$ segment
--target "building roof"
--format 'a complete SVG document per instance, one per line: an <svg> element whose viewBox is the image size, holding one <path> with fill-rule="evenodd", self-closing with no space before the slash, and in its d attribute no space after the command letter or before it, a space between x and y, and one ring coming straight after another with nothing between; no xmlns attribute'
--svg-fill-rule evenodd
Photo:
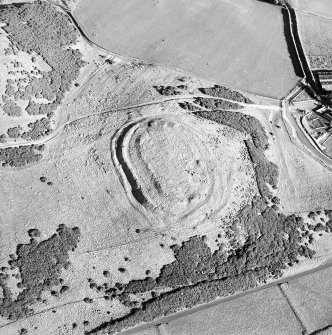
<svg viewBox="0 0 332 335"><path fill-rule="evenodd" d="M318 76L321 82L322 81L332 81L332 74L321 74L321 75L319 74Z"/></svg>
<svg viewBox="0 0 332 335"><path fill-rule="evenodd" d="M331 126L332 116L331 114L326 115L325 113L318 113L313 111L312 113L318 117L310 121L311 126L315 129L320 128L328 128Z"/></svg>
<svg viewBox="0 0 332 335"><path fill-rule="evenodd" d="M330 111L326 111L323 115L322 113L322 117L331 122L332 122L332 112Z"/></svg>
<svg viewBox="0 0 332 335"><path fill-rule="evenodd" d="M323 89L327 91L332 91L332 71L318 71L317 74L319 81Z"/></svg>
<svg viewBox="0 0 332 335"><path fill-rule="evenodd" d="M318 74L319 78L321 77L332 78L332 71L326 70L320 70L322 71L317 71L317 76Z"/></svg>

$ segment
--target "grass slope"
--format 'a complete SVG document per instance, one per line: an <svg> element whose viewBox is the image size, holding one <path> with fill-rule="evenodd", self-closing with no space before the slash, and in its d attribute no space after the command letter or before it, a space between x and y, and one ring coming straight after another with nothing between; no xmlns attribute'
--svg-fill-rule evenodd
<svg viewBox="0 0 332 335"><path fill-rule="evenodd" d="M250 206L245 207L234 220L232 226L232 230L235 234L239 226L244 227L246 234L246 239L243 245L234 245L234 250L225 253L221 245L213 253L207 245L205 236L195 236L179 245L171 246L176 261L164 266L156 279L148 276L142 280L134 280L125 285L116 283L114 287L105 289L105 293L111 299L118 299L131 309L130 313L119 319L109 321L92 330L87 334L112 334L120 331L124 328L132 327L142 322L150 322L160 317L174 313L182 309L194 307L198 304L205 303L220 297L229 295L252 288L269 279L280 277L285 268L299 262L300 256L312 258L315 252L308 246L310 228L305 225L303 219L294 215L286 216L280 213L276 204L279 200L272 197L269 186L276 187L278 175L277 166L266 159L264 152L268 146L268 141L264 130L259 122L255 118L239 113L222 111L217 113L211 112L197 112L199 116L234 128L250 135L251 139L247 141L247 148L256 170L257 183L261 196L254 198ZM151 292L151 298L140 303L134 297L146 292ZM156 293L166 287L168 291L160 294Z"/></svg>
<svg viewBox="0 0 332 335"><path fill-rule="evenodd" d="M219 1L187 0L162 0L155 3L149 0L137 0L124 3L120 0L99 0L93 1L81 0L76 8L74 13L77 19L92 40L112 51L125 55L182 69L200 76L241 90L274 97L282 97L292 88L297 80L288 52L283 29L283 19L279 7L252 0Z"/></svg>

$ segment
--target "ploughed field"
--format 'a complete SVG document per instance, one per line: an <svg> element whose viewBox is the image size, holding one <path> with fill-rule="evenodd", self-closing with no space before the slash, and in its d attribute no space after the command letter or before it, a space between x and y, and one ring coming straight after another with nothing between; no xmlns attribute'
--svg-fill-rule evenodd
<svg viewBox="0 0 332 335"><path fill-rule="evenodd" d="M279 98L285 96L298 80L294 72L284 35L283 18L279 7L252 0L217 1L213 0L162 0L158 1L142 0L135 0L125 3L120 0L96 0L92 3L88 0L81 0L73 13L91 40L108 49L123 55L141 59L147 62L158 63L178 68L241 90Z"/></svg>

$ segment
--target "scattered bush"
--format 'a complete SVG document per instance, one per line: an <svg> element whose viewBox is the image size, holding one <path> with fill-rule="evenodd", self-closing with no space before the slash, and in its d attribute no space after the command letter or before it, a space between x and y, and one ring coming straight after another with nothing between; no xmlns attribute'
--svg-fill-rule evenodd
<svg viewBox="0 0 332 335"><path fill-rule="evenodd" d="M2 166L20 167L37 162L42 158L42 152L44 149L44 145L28 145L30 146L9 147L11 148L0 149L0 163L2 160Z"/></svg>
<svg viewBox="0 0 332 335"><path fill-rule="evenodd" d="M277 187L278 173L278 167L273 163L267 160L264 152L268 147L268 138L262 126L257 119L251 116L243 114L239 112L219 111L218 113L210 112L197 112L196 115L230 127L250 135L252 140L245 141L247 148L249 154L255 168L257 184L261 194L263 197L274 198L267 185L268 184L275 188Z"/></svg>
<svg viewBox="0 0 332 335"><path fill-rule="evenodd" d="M326 230L329 230L327 231L332 232L332 220L328 221L326 223Z"/></svg>
<svg viewBox="0 0 332 335"><path fill-rule="evenodd" d="M30 115L36 115L40 114L40 107L41 105L30 100L28 106L26 108L27 113Z"/></svg>
<svg viewBox="0 0 332 335"><path fill-rule="evenodd" d="M204 94L216 97L223 98L230 100L232 100L244 103L252 103L252 101L240 93L229 89L225 87L217 85L213 86L215 87L205 88L199 88L199 91L203 93Z"/></svg>
<svg viewBox="0 0 332 335"><path fill-rule="evenodd" d="M6 135L5 134L1 134L0 137L0 143L6 143Z"/></svg>
<svg viewBox="0 0 332 335"><path fill-rule="evenodd" d="M313 219L317 218L316 217L316 213L312 211L310 213L309 211L308 218Z"/></svg>
<svg viewBox="0 0 332 335"><path fill-rule="evenodd" d="M29 131L25 132L21 135L23 139L27 139L36 140L48 135L53 131L51 127L51 121L47 118L43 118L31 123L29 123L28 126L30 129Z"/></svg>
<svg viewBox="0 0 332 335"><path fill-rule="evenodd" d="M106 270L104 272L103 270L103 274L105 277L109 277L110 276L110 272Z"/></svg>
<svg viewBox="0 0 332 335"><path fill-rule="evenodd" d="M65 285L63 285L60 290L60 294L63 294L69 290L69 287Z"/></svg>
<svg viewBox="0 0 332 335"><path fill-rule="evenodd" d="M189 102L181 102L177 105L180 105L178 106L185 110L192 111L198 111L203 110L200 107L196 106L193 104Z"/></svg>
<svg viewBox="0 0 332 335"><path fill-rule="evenodd" d="M7 283L8 278L4 273L0 273L0 284L3 294L3 299L0 305L0 316L14 320L32 315L35 312L30 308L37 300L41 300L42 292L51 290L53 295L57 296L58 292L50 289L53 287L60 284L60 276L61 272L69 258L69 251L74 251L77 246L79 240L80 232L77 227L72 229L66 227L62 223L57 230L57 232L48 239L38 243L36 239L32 238L28 244L18 244L16 250L16 256L11 257L11 260L8 262L12 269L18 268L21 279L21 285L23 289L14 300L11 290ZM65 290L63 285L62 291Z"/></svg>
<svg viewBox="0 0 332 335"><path fill-rule="evenodd" d="M22 128L21 126L17 126L17 127L10 128L7 130L7 134L9 138L13 138L16 139L20 137L21 136L21 132Z"/></svg>
<svg viewBox="0 0 332 335"><path fill-rule="evenodd" d="M43 78L33 78L25 89L31 99L32 96L42 96L50 101L57 100L52 103L47 105L30 102L28 109L28 114L47 114L56 109L63 98L64 94L78 77L80 68L84 65L81 52L70 47L77 42L78 33L76 29L69 21L65 14L60 12L48 2L41 1L37 1L32 3L23 5L19 7L9 7L2 10L0 16L1 22L7 24L2 28L6 31L14 49L22 50L30 54L34 52L40 55L44 60L52 69L50 72L42 72ZM7 114L18 116L19 111L13 102L9 103L4 107ZM14 94L13 87L6 87L10 94Z"/></svg>
<svg viewBox="0 0 332 335"><path fill-rule="evenodd" d="M222 110L235 109L239 109L243 108L241 105L231 102L226 101L219 99L197 97L196 99L195 97L194 103L199 105L204 108L211 110Z"/></svg>
<svg viewBox="0 0 332 335"><path fill-rule="evenodd" d="M40 237L41 235L40 231L38 229L32 228L34 229L29 229L28 232L28 234L31 238Z"/></svg>
<svg viewBox="0 0 332 335"><path fill-rule="evenodd" d="M164 86L160 85L162 86L153 86L159 94L166 96L169 96L178 95L182 94L181 89L183 89L187 87L183 85L181 85L176 87L170 86Z"/></svg>
<svg viewBox="0 0 332 335"><path fill-rule="evenodd" d="M276 212L272 209L267 207L256 197L251 206L241 212L238 218L240 225L244 226L248 233L248 237L244 245L228 255L220 249L212 253L210 248L206 245L205 237L194 236L180 245L174 245L170 248L174 251L175 262L162 267L159 277L155 279L148 277L142 280L133 280L126 284L109 289L108 293L115 293L119 300L131 306L130 295L153 291L159 288L167 287L173 290L159 295L152 294L152 298L142 303L140 307L136 304L136 309L121 319L112 321L94 329L88 334L97 334L99 330L108 332L112 334L125 328L133 326L142 322L147 322L176 312L184 308L190 308L198 304L208 302L220 296L225 296L254 287L259 283L273 277L278 278L287 266L297 262L299 256L313 258L314 252L310 248L298 244L299 232L298 221L295 215L285 216ZM258 216L264 206L266 209Z"/></svg>
<svg viewBox="0 0 332 335"><path fill-rule="evenodd" d="M11 116L15 116L15 117L23 115L22 114L22 110L20 106L16 105L14 101L10 100L6 100L6 101L3 106L3 110L7 115Z"/></svg>
<svg viewBox="0 0 332 335"><path fill-rule="evenodd" d="M8 83L7 83L6 87L5 94L9 96L13 96L15 94L16 90L15 91L15 86Z"/></svg>
<svg viewBox="0 0 332 335"><path fill-rule="evenodd" d="M206 242L206 236L195 236L179 245L170 246L174 254L175 261L162 267L159 276L155 279L147 276L151 272L146 272L147 277L141 280L133 280L126 284L118 284L108 289L107 293L117 298L133 308L129 314L121 318L105 323L87 333L96 334L105 332L112 334L126 328L134 326L142 322L149 322L161 317L174 313L184 308L190 308L198 304L208 302L220 296L225 296L254 287L270 278L279 278L285 268L299 262L300 255L311 259L316 253L306 245L301 245L301 230L304 224L303 219L294 215L286 216L277 211L277 206L268 207L266 198L269 197L277 204L279 199L271 197L267 188L267 183L276 187L278 171L276 166L267 161L263 151L267 148L267 137L262 127L256 119L237 113L218 113L202 112L197 114L219 123L223 123L250 134L252 139L248 145L248 150L256 167L256 176L261 195L255 197L250 205L243 208L235 219L229 231L229 239L239 225L246 231L246 240L243 245L233 244L234 249L228 252L221 247L212 253ZM131 304L129 296L146 292L154 292L166 287L171 290L159 295L154 294L140 305ZM313 236L309 234L309 242L313 240Z"/></svg>
<svg viewBox="0 0 332 335"><path fill-rule="evenodd" d="M325 231L325 226L321 223L319 223L315 226L314 231L317 232Z"/></svg>

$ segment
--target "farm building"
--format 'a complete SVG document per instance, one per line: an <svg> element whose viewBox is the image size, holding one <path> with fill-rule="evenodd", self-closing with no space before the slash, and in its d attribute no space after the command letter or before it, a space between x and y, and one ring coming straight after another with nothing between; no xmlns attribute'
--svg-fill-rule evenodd
<svg viewBox="0 0 332 335"><path fill-rule="evenodd" d="M326 123L332 126L332 111L329 109L323 106L321 107L320 107L313 111L318 115L322 118L325 119Z"/></svg>
<svg viewBox="0 0 332 335"><path fill-rule="evenodd" d="M332 126L332 111L328 110L323 107L324 108L319 108L315 110L314 110L308 115L308 119L311 129L315 130L320 135L331 130Z"/></svg>
<svg viewBox="0 0 332 335"><path fill-rule="evenodd" d="M325 91L330 92L332 92L332 71L318 71L317 74L318 79L322 89Z"/></svg>
<svg viewBox="0 0 332 335"><path fill-rule="evenodd" d="M327 110L323 115L323 116L326 120L330 122L331 125L332 123L332 112L331 110Z"/></svg>

